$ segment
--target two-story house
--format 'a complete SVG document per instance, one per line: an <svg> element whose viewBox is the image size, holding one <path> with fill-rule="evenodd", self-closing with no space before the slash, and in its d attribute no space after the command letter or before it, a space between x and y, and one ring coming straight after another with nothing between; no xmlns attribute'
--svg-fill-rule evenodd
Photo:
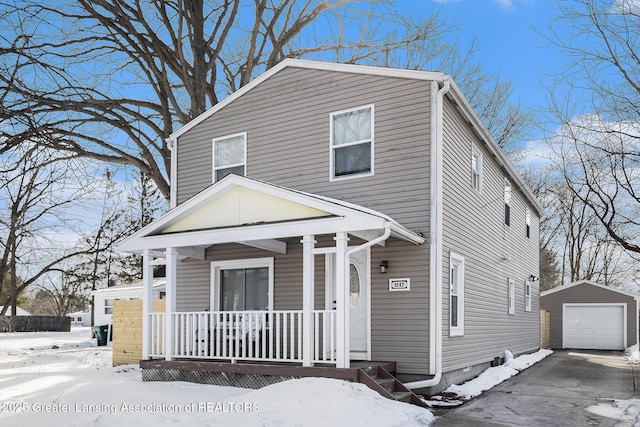
<svg viewBox="0 0 640 427"><path fill-rule="evenodd" d="M410 388L441 388L445 383L473 377L508 349L517 354L539 349L538 228L542 208L482 124L450 77L440 73L287 59L172 134L171 210L121 243L120 249L144 255L143 325L143 376L148 379L167 378L189 379L192 372L217 378L221 384L244 385L249 375L270 376L274 381L302 375L333 375L367 361L393 362L396 376ZM152 265L166 263L166 313L151 313Z"/></svg>

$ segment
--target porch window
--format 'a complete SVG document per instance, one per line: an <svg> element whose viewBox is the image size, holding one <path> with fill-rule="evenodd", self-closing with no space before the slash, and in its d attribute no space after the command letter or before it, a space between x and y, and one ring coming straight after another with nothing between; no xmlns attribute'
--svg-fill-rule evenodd
<svg viewBox="0 0 640 427"><path fill-rule="evenodd" d="M464 336L464 274L465 258L452 252L450 256L450 331L449 336Z"/></svg>
<svg viewBox="0 0 640 427"><path fill-rule="evenodd" d="M365 176L373 174L373 158L374 154L373 145L373 105L369 105L350 110L333 113L331 115L331 180L355 176Z"/></svg>
<svg viewBox="0 0 640 427"><path fill-rule="evenodd" d="M273 306L273 258L258 258L254 259L212 262L211 308L215 311L239 311L272 310Z"/></svg>
<svg viewBox="0 0 640 427"><path fill-rule="evenodd" d="M260 268L228 269L220 270L220 290L221 311L268 310L268 268L264 267Z"/></svg>
<svg viewBox="0 0 640 427"><path fill-rule="evenodd" d="M213 182L217 182L229 174L234 174L242 176L246 176L246 133L241 133L213 139Z"/></svg>

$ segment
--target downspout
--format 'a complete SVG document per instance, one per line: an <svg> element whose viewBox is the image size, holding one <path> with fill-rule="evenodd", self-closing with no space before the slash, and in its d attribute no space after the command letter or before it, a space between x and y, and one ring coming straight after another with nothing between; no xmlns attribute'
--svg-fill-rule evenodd
<svg viewBox="0 0 640 427"><path fill-rule="evenodd" d="M430 360L430 374L435 376L432 379L405 383L406 387L412 389L432 387L438 385L442 378L442 270L443 266L442 259L443 254L442 237L443 215L442 211L443 197L442 191L443 157L442 147L443 143L443 98L450 88L450 80L446 76L443 80L443 86L438 90L438 81L432 81L432 95L437 91L435 98L432 103L431 116L431 198L430 221L430 338L429 356Z"/></svg>

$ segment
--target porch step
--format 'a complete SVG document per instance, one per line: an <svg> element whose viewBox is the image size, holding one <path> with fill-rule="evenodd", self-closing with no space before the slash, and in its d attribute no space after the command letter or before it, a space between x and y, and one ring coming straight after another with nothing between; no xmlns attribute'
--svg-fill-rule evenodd
<svg viewBox="0 0 640 427"><path fill-rule="evenodd" d="M416 395L409 389L404 386L400 381L382 366L376 366L372 367L362 368L358 370L358 382L362 383L366 385L383 396L392 400L408 403L427 408L428 406Z"/></svg>

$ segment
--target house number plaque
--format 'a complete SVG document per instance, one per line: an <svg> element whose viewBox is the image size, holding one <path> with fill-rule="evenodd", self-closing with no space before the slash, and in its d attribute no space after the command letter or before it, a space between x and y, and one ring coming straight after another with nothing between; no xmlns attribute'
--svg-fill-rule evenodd
<svg viewBox="0 0 640 427"><path fill-rule="evenodd" d="M409 291L410 289L410 279L408 278L404 278L400 279L390 279L389 282L389 291Z"/></svg>

